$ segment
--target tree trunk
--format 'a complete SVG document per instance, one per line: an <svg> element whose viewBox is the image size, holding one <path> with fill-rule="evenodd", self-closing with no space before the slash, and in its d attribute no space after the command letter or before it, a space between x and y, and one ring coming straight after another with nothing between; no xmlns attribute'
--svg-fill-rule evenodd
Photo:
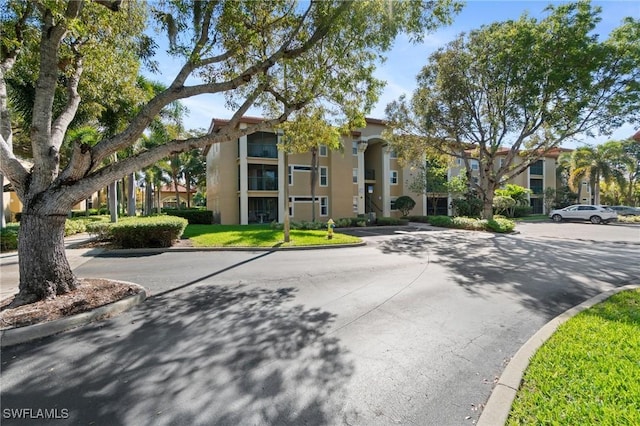
<svg viewBox="0 0 640 426"><path fill-rule="evenodd" d="M108 190L108 205L110 213L110 218L111 222L116 223L118 218L118 212L117 189L117 181L115 181L109 185Z"/></svg>
<svg viewBox="0 0 640 426"><path fill-rule="evenodd" d="M187 195L186 193L187 201L187 208L190 209L191 207L191 198L190 194L191 186L191 176L189 172L185 172L185 176Z"/></svg>
<svg viewBox="0 0 640 426"><path fill-rule="evenodd" d="M5 228L6 224L5 215L5 208L4 187L4 177L1 173L0 176L0 180L2 187L3 185L2 192L2 193L0 197L0 229Z"/></svg>
<svg viewBox="0 0 640 426"><path fill-rule="evenodd" d="M26 204L21 217L18 242L20 282L19 287L19 293L13 301L11 306L18 306L44 299L50 299L73 290L78 286L78 282L71 269L65 253L64 238L65 222L67 217L65 214L45 215L33 212Z"/></svg>
<svg viewBox="0 0 640 426"><path fill-rule="evenodd" d="M128 199L127 206L127 212L128 216L136 216L136 192L135 177L133 173L128 175L127 180L128 185L127 188Z"/></svg>
<svg viewBox="0 0 640 426"><path fill-rule="evenodd" d="M145 216L151 216L153 209L153 184L150 179L146 178L146 182L144 190L145 190L144 213Z"/></svg>

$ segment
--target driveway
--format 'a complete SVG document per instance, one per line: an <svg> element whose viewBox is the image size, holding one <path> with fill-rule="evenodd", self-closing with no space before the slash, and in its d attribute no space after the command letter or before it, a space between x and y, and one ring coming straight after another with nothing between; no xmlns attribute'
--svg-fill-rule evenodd
<svg viewBox="0 0 640 426"><path fill-rule="evenodd" d="M393 424L448 425L474 424L506 362L535 331L557 314L606 289L638 280L638 246L612 243L598 245L577 241L447 230L367 236L368 246L335 250L262 252L174 252L152 255L102 255L75 269L80 276L105 277L139 282L155 294L146 303L118 317L43 340L2 350L2 408L67 408L69 417L64 424L155 425L228 425L251 424L288 425L386 425ZM4 417L3 424L30 424Z"/></svg>
<svg viewBox="0 0 640 426"><path fill-rule="evenodd" d="M640 224L635 224L613 223L605 225L600 224L596 225L586 222L565 222L557 223L548 221L543 222L518 222L516 229L523 235L530 237L539 237L557 239L566 239L574 241L601 242L624 243L629 243L640 244Z"/></svg>

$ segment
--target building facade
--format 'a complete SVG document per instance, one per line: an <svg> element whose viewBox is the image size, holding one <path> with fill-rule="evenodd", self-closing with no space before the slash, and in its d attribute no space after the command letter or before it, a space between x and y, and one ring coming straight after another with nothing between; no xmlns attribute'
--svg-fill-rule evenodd
<svg viewBox="0 0 640 426"><path fill-rule="evenodd" d="M554 148L548 152L541 158L531 165L523 172L505 182L521 186L530 190L529 199L533 214L544 214L548 213L544 200L544 193L547 188L551 188L555 190L561 186L557 173L558 158L562 153L571 152L571 150L560 148ZM464 173L464 162L460 159L456 159L449 172L449 176L454 176ZM496 171L502 166L509 151L508 149L503 149L498 155L498 161L494 166ZM591 203L590 198L589 187L585 181L582 193L582 199L578 202L589 204ZM471 160L470 164L472 169L472 178L477 179L478 171L480 166L477 160ZM513 158L512 167L516 167L522 163L522 159L517 156Z"/></svg>
<svg viewBox="0 0 640 426"><path fill-rule="evenodd" d="M343 138L343 150L333 152L321 143L318 150L318 172L314 201L311 194L311 153L285 155L278 147L281 136L274 132L258 132L241 137L237 140L213 144L206 150L207 166L207 206L219 219L221 224L242 224L280 222L284 220L285 208L289 208L291 220L310 221L314 215L317 221L372 214L376 216L400 216L394 205L396 198L406 194L416 201L416 206L410 214L426 215L426 197L421 194L412 193L409 189L413 174L410 168L402 167L382 134L385 124L381 120L367 119L367 126ZM245 117L240 124L241 129L262 120L258 118ZM223 123L223 120L214 120L211 127Z"/></svg>

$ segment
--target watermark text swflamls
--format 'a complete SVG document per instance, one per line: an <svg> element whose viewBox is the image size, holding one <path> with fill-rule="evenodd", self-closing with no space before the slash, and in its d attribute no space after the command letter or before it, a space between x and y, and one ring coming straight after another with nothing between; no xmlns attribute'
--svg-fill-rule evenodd
<svg viewBox="0 0 640 426"><path fill-rule="evenodd" d="M47 419L51 420L60 419L69 419L69 410L65 408L60 409L56 408L47 409L37 408L4 408L2 411L2 418L7 419Z"/></svg>

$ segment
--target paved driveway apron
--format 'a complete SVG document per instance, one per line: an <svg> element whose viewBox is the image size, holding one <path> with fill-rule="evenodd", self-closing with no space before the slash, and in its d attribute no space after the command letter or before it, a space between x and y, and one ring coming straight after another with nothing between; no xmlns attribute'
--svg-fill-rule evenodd
<svg viewBox="0 0 640 426"><path fill-rule="evenodd" d="M638 277L638 245L608 244L607 249L587 243L447 230L371 236L366 247L335 250L271 252L186 252L138 256L109 255L93 259L75 270L81 276L105 277L133 281L148 287L154 296L144 304L116 318L47 339L2 350L2 408L68 409L66 424L125 425L336 425L388 425L392 424L465 425L475 421L505 363L538 328L564 310L608 288L630 282ZM28 423L4 418L3 425Z"/></svg>

